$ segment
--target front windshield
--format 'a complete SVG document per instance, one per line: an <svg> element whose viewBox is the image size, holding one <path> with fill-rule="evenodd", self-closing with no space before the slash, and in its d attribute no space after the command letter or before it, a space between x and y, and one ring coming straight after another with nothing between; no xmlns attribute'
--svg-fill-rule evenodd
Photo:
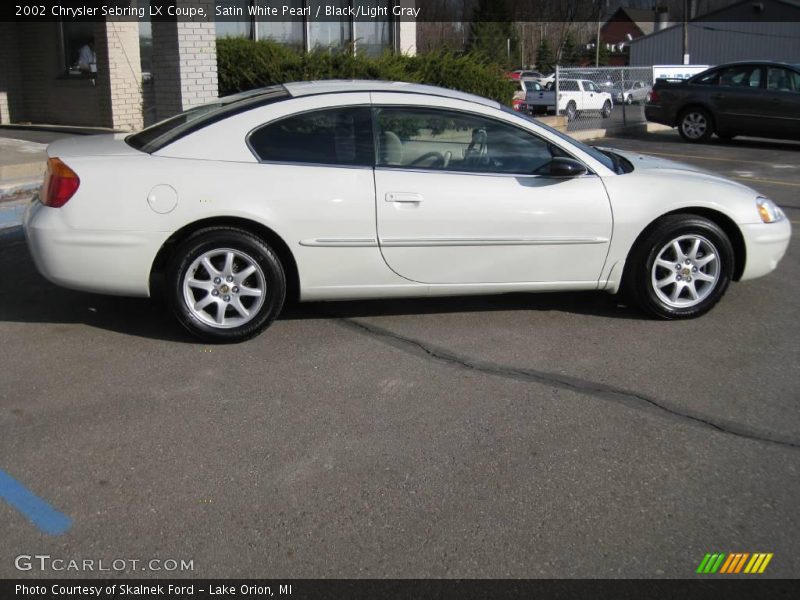
<svg viewBox="0 0 800 600"><path fill-rule="evenodd" d="M527 114L520 113L503 106L503 111L536 123L536 125L543 128L552 133L564 141L586 153L612 171L616 172L615 164L612 158L595 148L587 145L549 126Z"/></svg>

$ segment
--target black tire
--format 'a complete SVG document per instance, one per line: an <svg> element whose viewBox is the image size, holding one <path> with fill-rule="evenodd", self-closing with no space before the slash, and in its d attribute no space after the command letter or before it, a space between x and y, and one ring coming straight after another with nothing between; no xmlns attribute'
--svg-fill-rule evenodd
<svg viewBox="0 0 800 600"><path fill-rule="evenodd" d="M685 141L692 143L703 143L708 141L714 132L714 123L711 114L705 109L698 107L692 107L683 111L678 120L678 129L681 136Z"/></svg>
<svg viewBox="0 0 800 600"><path fill-rule="evenodd" d="M733 275L734 267L734 251L728 236L717 224L703 217L679 214L667 216L656 222L643 236L631 251L626 268L624 285L626 293L643 310L659 318L668 320L695 318L709 311L723 296ZM683 251L682 257L678 256L673 245L676 240ZM700 240L698 246L694 248L694 240ZM713 277L713 283L707 280Z"/></svg>
<svg viewBox="0 0 800 600"><path fill-rule="evenodd" d="M632 105L633 103L633 99L632 95L629 95L625 97L625 104L628 105Z"/></svg>
<svg viewBox="0 0 800 600"><path fill-rule="evenodd" d="M197 231L175 249L171 256L167 269L165 290L169 304L180 323L191 333L202 340L215 343L236 343L252 338L268 327L280 313L286 297L286 281L284 271L276 254L264 241L247 231L233 227L212 227ZM203 257L209 258L213 274L201 262ZM197 310L204 300L208 300L208 309ZM186 278L190 275L193 283L202 286L196 289ZM251 273L240 281L246 270ZM222 311L222 324L217 324ZM229 255L233 257L228 268Z"/></svg>
<svg viewBox="0 0 800 600"><path fill-rule="evenodd" d="M612 112L613 106L611 102L607 100L604 104L601 111L602 118L608 118L610 117Z"/></svg>
<svg viewBox="0 0 800 600"><path fill-rule="evenodd" d="M575 101L570 101L567 105L565 112L567 117L567 121L573 121L577 116L577 107Z"/></svg>

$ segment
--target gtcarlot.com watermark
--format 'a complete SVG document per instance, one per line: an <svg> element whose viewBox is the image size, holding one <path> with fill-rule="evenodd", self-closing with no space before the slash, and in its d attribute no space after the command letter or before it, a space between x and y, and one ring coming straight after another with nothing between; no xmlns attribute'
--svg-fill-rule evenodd
<svg viewBox="0 0 800 600"><path fill-rule="evenodd" d="M194 561L181 559L163 559L159 558L147 559L120 558L110 559L74 559L55 557L48 555L38 554L36 555L18 555L14 561L15 568L19 571L62 572L130 572L142 571L161 572L179 572L194 571Z"/></svg>

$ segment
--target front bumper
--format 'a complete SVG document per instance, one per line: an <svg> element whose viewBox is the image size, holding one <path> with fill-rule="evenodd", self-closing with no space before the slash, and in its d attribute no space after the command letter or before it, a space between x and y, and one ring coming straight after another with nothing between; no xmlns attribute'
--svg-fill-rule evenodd
<svg viewBox="0 0 800 600"><path fill-rule="evenodd" d="M780 221L767 224L763 223L742 225L741 229L744 237L746 250L746 261L741 280L747 280L765 275L773 271L786 253L791 237L791 225L787 217Z"/></svg>
<svg viewBox="0 0 800 600"><path fill-rule="evenodd" d="M98 293L129 296L149 296L149 277L154 258L168 235L158 232L106 231L82 230L72 228L64 222L63 209L46 207L36 200L28 206L23 220L23 224L28 247L41 274L55 284L77 290Z"/></svg>

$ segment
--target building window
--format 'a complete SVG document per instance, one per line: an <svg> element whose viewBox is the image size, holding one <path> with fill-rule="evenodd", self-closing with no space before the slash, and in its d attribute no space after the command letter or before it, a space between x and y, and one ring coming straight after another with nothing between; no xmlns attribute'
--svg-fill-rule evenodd
<svg viewBox="0 0 800 600"><path fill-rule="evenodd" d="M61 28L63 48L64 71L68 76L93 76L97 71L94 32L94 25L90 22L61 22Z"/></svg>
<svg viewBox="0 0 800 600"><path fill-rule="evenodd" d="M216 6L226 10L226 14L239 16L221 16L216 18L216 32L218 37L243 37L256 40L269 39L294 48L307 51L320 50L338 51L352 45L356 53L374 56L394 47L395 27L391 15L392 0L326 0L324 5L332 8L343 9L362 6L374 14L386 14L383 18L359 20L350 17L340 20L315 19L309 16L299 17L289 21L276 21L274 17L251 16L251 8L276 8L280 15L285 7L297 12L307 9L306 14L314 15L318 0L216 0Z"/></svg>

